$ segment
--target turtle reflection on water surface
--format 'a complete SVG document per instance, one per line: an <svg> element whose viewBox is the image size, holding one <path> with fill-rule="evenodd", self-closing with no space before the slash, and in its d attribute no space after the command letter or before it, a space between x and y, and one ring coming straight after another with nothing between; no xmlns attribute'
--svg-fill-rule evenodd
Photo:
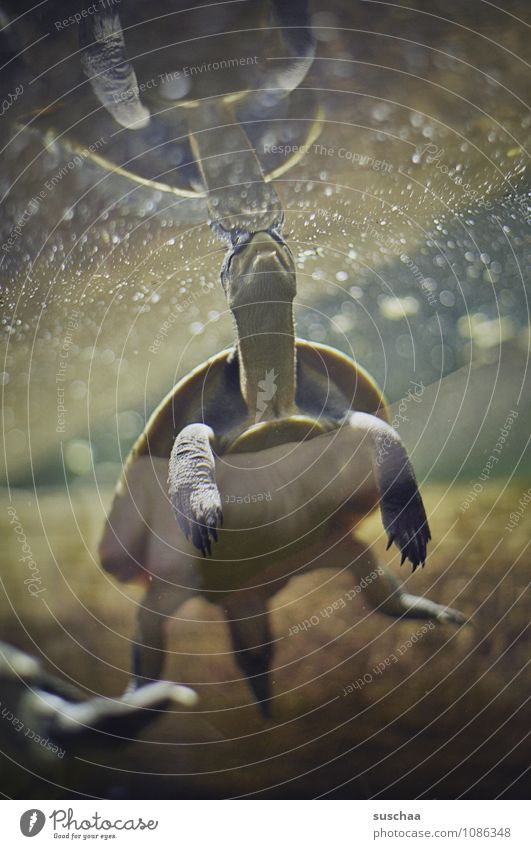
<svg viewBox="0 0 531 849"><path fill-rule="evenodd" d="M223 606L236 658L266 716L270 711L271 688L269 676L272 648L266 603L292 575L320 567L351 568L359 582L375 567L370 557L352 559L352 530L379 503L389 545L394 542L414 567L424 563L430 531L411 463L396 431L388 424L385 401L370 377L351 360L332 348L295 339L293 306L297 280L290 248L272 231L248 235L229 253L221 276L236 328L236 348L217 354L178 383L154 413L132 451L116 495L100 547L102 566L123 581L142 580L148 588L140 610L132 664L136 686L161 677L164 658L163 621L197 593ZM363 589L371 605L390 615L432 619L459 624L463 622L462 614L426 599L406 594L384 569ZM253 491L272 491L275 495L245 511L233 504L222 504L222 496L240 486L242 480L252 481ZM268 374L274 382L264 401L264 387Z"/></svg>

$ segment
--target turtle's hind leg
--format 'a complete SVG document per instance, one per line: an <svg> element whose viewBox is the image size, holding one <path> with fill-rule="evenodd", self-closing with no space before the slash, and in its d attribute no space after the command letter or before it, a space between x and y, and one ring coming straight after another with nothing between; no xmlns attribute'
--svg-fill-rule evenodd
<svg viewBox="0 0 531 849"><path fill-rule="evenodd" d="M255 591L235 593L225 601L224 609L236 662L245 675L256 699L259 708L264 718L271 718L271 691L270 668L272 653L272 641L269 624L269 617L265 598Z"/></svg>

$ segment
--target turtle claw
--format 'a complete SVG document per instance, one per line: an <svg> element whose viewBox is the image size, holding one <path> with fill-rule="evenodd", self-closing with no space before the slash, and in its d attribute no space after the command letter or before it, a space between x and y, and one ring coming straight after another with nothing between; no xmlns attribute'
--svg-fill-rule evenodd
<svg viewBox="0 0 531 849"><path fill-rule="evenodd" d="M417 490L403 507L398 507L384 499L382 506L382 513L383 523L388 536L388 550L394 541L401 553L401 566L407 558L411 563L413 573L419 565L424 566L426 560L427 546L431 536L427 519L421 497Z"/></svg>

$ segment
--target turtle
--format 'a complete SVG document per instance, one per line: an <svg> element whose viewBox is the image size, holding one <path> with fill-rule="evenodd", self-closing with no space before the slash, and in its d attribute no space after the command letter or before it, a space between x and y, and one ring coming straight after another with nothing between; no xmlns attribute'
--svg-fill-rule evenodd
<svg viewBox="0 0 531 849"><path fill-rule="evenodd" d="M133 650L133 687L160 678L164 657L164 621L196 593L223 606L235 656L265 717L271 716L271 641L266 602L291 576L318 564L352 569L363 587L364 561L351 562L351 536L359 521L379 505L389 547L393 542L414 569L425 563L430 529L412 465L396 430L390 425L387 405L380 389L363 367L333 347L296 338L293 311L297 280L293 254L274 226L267 230L235 235L233 248L227 252L221 276L236 331L236 345L210 358L179 382L155 410L129 455L99 547L102 567L123 581L142 580L148 588L139 610ZM464 622L461 612L406 592L383 566L364 590L371 604L387 615L433 619L458 625ZM274 481L275 498L255 505L239 522L237 505L223 503L222 497L233 488L244 470L262 493ZM303 475L305 492L296 481Z"/></svg>

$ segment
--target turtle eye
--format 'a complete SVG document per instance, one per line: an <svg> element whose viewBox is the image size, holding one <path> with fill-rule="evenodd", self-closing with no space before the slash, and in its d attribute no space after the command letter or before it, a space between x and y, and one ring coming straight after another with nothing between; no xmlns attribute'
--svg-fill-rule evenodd
<svg viewBox="0 0 531 849"><path fill-rule="evenodd" d="M117 123L128 129L141 129L149 124L150 114L140 101L137 79L133 68L126 55L124 38L119 16L111 11L95 12L81 20L79 27L79 38L81 50L81 61L83 69L97 98Z"/></svg>

